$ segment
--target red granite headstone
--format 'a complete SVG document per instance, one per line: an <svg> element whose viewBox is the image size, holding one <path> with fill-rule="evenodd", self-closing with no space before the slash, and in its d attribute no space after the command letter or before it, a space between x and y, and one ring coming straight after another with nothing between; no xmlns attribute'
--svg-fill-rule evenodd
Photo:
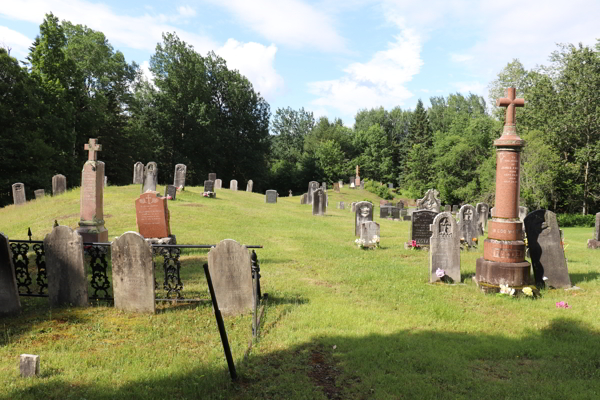
<svg viewBox="0 0 600 400"><path fill-rule="evenodd" d="M168 237L171 233L169 223L169 213L167 205L167 198L158 196L158 192L149 191L140 195L136 202L136 218L139 233L145 238L161 238Z"/></svg>

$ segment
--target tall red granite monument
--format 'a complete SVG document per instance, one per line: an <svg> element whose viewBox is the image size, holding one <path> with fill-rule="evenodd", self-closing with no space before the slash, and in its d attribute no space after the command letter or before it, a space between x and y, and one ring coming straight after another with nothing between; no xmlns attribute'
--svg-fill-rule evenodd
<svg viewBox="0 0 600 400"><path fill-rule="evenodd" d="M484 242L484 256L476 261L476 282L495 285L503 284L513 287L528 285L530 277L530 264L525 261L525 247L522 224L519 217L520 179L520 158L525 142L517 135L515 121L515 113L516 107L524 107L524 99L517 99L515 95L515 88L507 88L507 98L501 98L497 100L497 106L507 107L504 127L502 136L494 142L497 156L495 204L495 213L488 225L488 238Z"/></svg>
<svg viewBox="0 0 600 400"><path fill-rule="evenodd" d="M97 160L97 152L102 150L102 146L97 143L97 139L90 139L83 149L88 150L88 160L84 165L82 172L80 206L80 216L79 227L77 231L82 237L84 242L108 242L108 230L104 227L103 210L103 200L104 176L105 166L103 162Z"/></svg>

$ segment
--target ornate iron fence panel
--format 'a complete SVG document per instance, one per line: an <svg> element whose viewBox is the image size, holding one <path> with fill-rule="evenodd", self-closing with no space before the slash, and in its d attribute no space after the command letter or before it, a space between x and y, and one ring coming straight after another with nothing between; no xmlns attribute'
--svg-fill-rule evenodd
<svg viewBox="0 0 600 400"><path fill-rule="evenodd" d="M20 296L47 297L47 281L45 259L43 241L28 241L24 240L12 241L9 240L12 254L12 258L19 294ZM37 271L36 278L37 288L33 287L33 280L29 269L30 259L29 255L30 249L31 244L35 255L35 262Z"/></svg>
<svg viewBox="0 0 600 400"><path fill-rule="evenodd" d="M108 290L111 286L107 271L108 267L107 257L108 253L108 249L110 249L110 243L106 244L95 243L84 246L85 251L90 258L90 263L89 265L92 272L90 285L94 291L90 298L94 300L105 300L110 301L114 298L110 295ZM104 296L100 297L99 293L104 293Z"/></svg>

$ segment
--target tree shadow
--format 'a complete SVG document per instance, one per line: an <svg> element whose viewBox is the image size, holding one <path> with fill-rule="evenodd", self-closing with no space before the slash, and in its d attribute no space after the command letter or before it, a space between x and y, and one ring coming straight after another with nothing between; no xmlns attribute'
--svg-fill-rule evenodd
<svg viewBox="0 0 600 400"><path fill-rule="evenodd" d="M572 284L574 285L581 282L592 281L600 278L600 273L596 272L590 272L586 273L569 273L569 276Z"/></svg>

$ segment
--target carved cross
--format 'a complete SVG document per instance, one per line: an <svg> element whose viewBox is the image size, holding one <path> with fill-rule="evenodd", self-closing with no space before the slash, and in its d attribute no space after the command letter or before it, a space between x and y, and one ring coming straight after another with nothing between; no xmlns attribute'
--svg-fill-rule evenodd
<svg viewBox="0 0 600 400"><path fill-rule="evenodd" d="M464 217L465 221L469 221L472 220L472 213L473 213L471 209L466 209L464 213Z"/></svg>
<svg viewBox="0 0 600 400"><path fill-rule="evenodd" d="M88 160L91 161L96 161L97 159L97 152L102 150L102 145L97 144L97 139L89 139L88 143L84 145L84 149L89 151L88 156Z"/></svg>
<svg viewBox="0 0 600 400"><path fill-rule="evenodd" d="M440 222L440 233L447 234L449 234L451 225L448 220L447 218L443 218Z"/></svg>
<svg viewBox="0 0 600 400"><path fill-rule="evenodd" d="M505 125L515 125L515 107L524 107L524 99L520 98L516 98L516 88L507 88L506 91L507 98L503 98L497 99L496 105L500 107L507 107Z"/></svg>

